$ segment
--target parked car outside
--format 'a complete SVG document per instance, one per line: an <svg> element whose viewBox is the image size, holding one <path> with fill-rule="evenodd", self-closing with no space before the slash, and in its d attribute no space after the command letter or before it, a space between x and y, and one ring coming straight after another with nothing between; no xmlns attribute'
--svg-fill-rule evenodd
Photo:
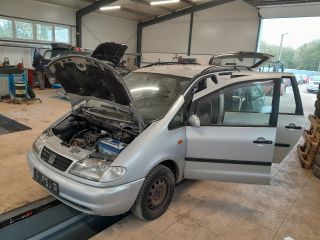
<svg viewBox="0 0 320 240"><path fill-rule="evenodd" d="M309 81L306 87L307 91L310 93L314 92L318 92L319 91L320 77L320 76L311 76L309 79Z"/></svg>
<svg viewBox="0 0 320 240"><path fill-rule="evenodd" d="M302 75L296 75L297 83L300 85L304 83L304 80Z"/></svg>
<svg viewBox="0 0 320 240"><path fill-rule="evenodd" d="M207 66L192 64L159 64L139 69L123 77L109 65L92 57L69 55L53 60L47 68L56 77L68 94L73 96L72 110L48 127L35 142L27 157L32 176L55 197L70 206L86 213L100 215L117 215L131 210L136 216L144 220L151 220L163 215L172 200L175 184L184 179L194 179L259 184L269 184L271 176L271 165L275 157L284 157L297 142L302 132L300 122L303 112L299 91L294 75L277 73L259 73L250 71L246 68L231 66ZM294 101L290 101L290 106L295 106L294 113L285 113L281 106L284 104L280 98L280 86L283 77L290 79L293 87ZM273 89L266 94L265 89Z"/></svg>

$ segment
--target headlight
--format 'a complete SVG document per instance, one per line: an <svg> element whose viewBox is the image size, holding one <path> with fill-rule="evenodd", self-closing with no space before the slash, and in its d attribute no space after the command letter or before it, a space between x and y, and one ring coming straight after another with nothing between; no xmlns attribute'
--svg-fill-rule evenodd
<svg viewBox="0 0 320 240"><path fill-rule="evenodd" d="M108 167L110 166L110 162L104 160L94 159L82 159L84 160L77 161L72 167L69 172L71 174L84 178L95 181L108 182L117 180L122 177L125 173L126 169L122 167Z"/></svg>
<svg viewBox="0 0 320 240"><path fill-rule="evenodd" d="M115 181L119 179L124 176L126 172L126 168L122 167L118 167L114 166L115 167L110 167L108 171L103 175L100 181L101 182L110 182Z"/></svg>
<svg viewBox="0 0 320 240"><path fill-rule="evenodd" d="M46 136L42 134L41 136L37 138L35 142L33 144L33 150L39 155L41 150L45 143L47 139L47 137Z"/></svg>

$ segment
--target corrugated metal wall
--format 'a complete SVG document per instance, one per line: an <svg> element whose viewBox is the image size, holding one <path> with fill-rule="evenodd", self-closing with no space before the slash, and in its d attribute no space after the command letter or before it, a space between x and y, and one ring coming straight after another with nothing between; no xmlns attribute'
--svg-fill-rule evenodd
<svg viewBox="0 0 320 240"><path fill-rule="evenodd" d="M117 18L95 13L91 13L83 17L82 22L82 26L83 48L95 49L97 45L103 42L111 41L121 43L128 45L128 49L127 52L131 53L136 52L136 40L137 26L137 22L129 20Z"/></svg>
<svg viewBox="0 0 320 240"><path fill-rule="evenodd" d="M221 52L238 51L242 50L255 51L258 28L259 23L258 10L243 2L239 1L235 1L229 3L208 9L195 13L194 18L194 25L191 51L195 54L220 53Z"/></svg>
<svg viewBox="0 0 320 240"><path fill-rule="evenodd" d="M167 21L158 24L152 25L143 29L142 42L142 52L146 52L153 53L151 52L162 53L183 53L187 52L189 31L190 19L190 15L186 15L184 16Z"/></svg>
<svg viewBox="0 0 320 240"><path fill-rule="evenodd" d="M194 13L193 33L191 49L191 55L196 57L200 63L207 63L211 55L216 53L245 50L251 51L255 51L259 24L258 10L242 1L238 0L233 2L228 3L201 11ZM186 55L188 47L188 35L190 23L190 15L189 15L147 27L143 29L142 46L142 62L152 62L160 60L163 61L171 60L176 54L181 55Z"/></svg>

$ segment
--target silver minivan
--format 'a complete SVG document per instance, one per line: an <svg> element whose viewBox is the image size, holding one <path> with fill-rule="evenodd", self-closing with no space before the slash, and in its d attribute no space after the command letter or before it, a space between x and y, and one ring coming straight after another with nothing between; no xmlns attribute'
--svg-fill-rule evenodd
<svg viewBox="0 0 320 240"><path fill-rule="evenodd" d="M100 215L117 215L131 210L137 217L146 220L155 219L165 212L169 205L173 196L175 184L183 179L195 179L260 184L269 184L271 175L271 165L273 161L281 161L297 142L302 132L303 111L298 87L294 76L289 74L252 72L245 68L234 66L207 66L191 64L160 64L139 69L123 77L106 63L90 57L71 55L58 58L49 64L48 69L57 78L72 100L72 110L55 122L39 136L28 153L28 161L33 178L48 190L52 195L66 204L86 213ZM280 95L281 81L283 77L292 79L292 99ZM286 113L286 106L293 108Z"/></svg>

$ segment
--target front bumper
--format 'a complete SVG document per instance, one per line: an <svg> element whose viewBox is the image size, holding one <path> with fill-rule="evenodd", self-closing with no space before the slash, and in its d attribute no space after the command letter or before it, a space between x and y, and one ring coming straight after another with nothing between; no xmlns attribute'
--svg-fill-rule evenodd
<svg viewBox="0 0 320 240"><path fill-rule="evenodd" d="M46 167L42 161L33 151L29 151L27 155L30 170L33 177L33 169L36 168L47 177L59 184L59 195L55 194L49 191L52 195L64 203L76 209L89 214L110 216L125 213L132 207L141 187L143 183L144 179L140 179L129 183L117 186L100 188L77 182L59 174Z"/></svg>

